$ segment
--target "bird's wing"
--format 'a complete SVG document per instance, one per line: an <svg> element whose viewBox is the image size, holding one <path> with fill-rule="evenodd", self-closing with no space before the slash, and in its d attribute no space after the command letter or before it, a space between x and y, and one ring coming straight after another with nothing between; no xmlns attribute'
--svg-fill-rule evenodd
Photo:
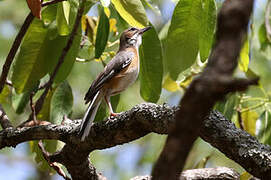
<svg viewBox="0 0 271 180"><path fill-rule="evenodd" d="M84 101L85 99L86 103L90 102L97 92L102 88L104 84L114 77L116 75L122 70L128 66L129 66L131 62L135 55L135 53L130 51L129 52L119 51L116 56L108 63L104 69L97 77L92 83L88 91L85 96Z"/></svg>

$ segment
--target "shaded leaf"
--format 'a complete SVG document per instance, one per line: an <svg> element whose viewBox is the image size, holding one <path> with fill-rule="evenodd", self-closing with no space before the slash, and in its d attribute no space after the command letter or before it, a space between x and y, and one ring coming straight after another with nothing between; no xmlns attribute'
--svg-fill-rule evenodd
<svg viewBox="0 0 271 180"><path fill-rule="evenodd" d="M71 112L73 104L73 97L72 90L70 86L67 81L65 81L59 85L55 91L52 97L50 109L50 122L56 123L60 123L65 115L69 115Z"/></svg>
<svg viewBox="0 0 271 180"><path fill-rule="evenodd" d="M235 108L238 102L238 101L237 97L238 98L236 93L232 94L231 94L227 96L226 100L222 101L220 101L215 105L215 109L222 113L228 120L232 120L233 115L235 111Z"/></svg>
<svg viewBox="0 0 271 180"><path fill-rule="evenodd" d="M111 0L111 1L114 5L114 6L120 15L129 25L140 28L144 27L148 25L148 20L145 11L144 7L141 2L140 0Z"/></svg>
<svg viewBox="0 0 271 180"><path fill-rule="evenodd" d="M258 33L258 37L260 44L261 48L259 49L264 50L265 50L268 45L270 45L270 42L267 37L266 30L264 22L260 27Z"/></svg>
<svg viewBox="0 0 271 180"><path fill-rule="evenodd" d="M140 93L143 99L148 102L154 102L154 103L158 101L160 97L162 85L163 71L163 60L161 43L155 30L153 26L151 29L144 33L142 40L142 44L140 48Z"/></svg>
<svg viewBox="0 0 271 180"><path fill-rule="evenodd" d="M50 116L50 110L52 97L55 91L55 87L53 87L48 93L45 99L44 103L40 112L38 113L37 118L37 119L42 121L46 121L54 122L52 121L51 121Z"/></svg>
<svg viewBox="0 0 271 180"><path fill-rule="evenodd" d="M201 61L205 61L208 57L212 46L215 29L216 19L216 4L215 0L202 0L202 14L200 31L199 36L199 45L200 57Z"/></svg>
<svg viewBox="0 0 271 180"><path fill-rule="evenodd" d="M96 37L95 46L95 58L100 58L106 46L108 40L109 30L109 20L105 13L103 8L102 8L99 21Z"/></svg>
<svg viewBox="0 0 271 180"><path fill-rule="evenodd" d="M48 29L44 27L43 22L37 19L34 19L27 32L22 43L20 50L15 62L12 77L12 82L15 89L17 93L27 92L31 90L47 72L45 66L46 68L46 61L43 61L40 57L43 49L43 45L47 35Z"/></svg>
<svg viewBox="0 0 271 180"><path fill-rule="evenodd" d="M28 6L31 11L33 15L39 19L41 19L41 0L27 0L27 2Z"/></svg>
<svg viewBox="0 0 271 180"><path fill-rule="evenodd" d="M262 143L271 145L271 115L270 111L264 111L260 116L258 120L257 121L257 125L259 122L259 126L257 126L256 135L257 137L260 141Z"/></svg>
<svg viewBox="0 0 271 180"><path fill-rule="evenodd" d="M10 88L6 85L4 85L4 87L0 95L0 104L3 104L8 102L9 94L10 96L11 92Z"/></svg>
<svg viewBox="0 0 271 180"><path fill-rule="evenodd" d="M24 93L18 94L15 92L13 92L12 99L12 106L17 114L20 114L24 112L24 109L28 103L30 98L30 94L31 92L29 91Z"/></svg>
<svg viewBox="0 0 271 180"><path fill-rule="evenodd" d="M239 60L238 59L239 64L238 64L241 71L246 72L248 71L249 59L250 59L249 56L249 43L248 38L244 43L240 53Z"/></svg>
<svg viewBox="0 0 271 180"><path fill-rule="evenodd" d="M58 3L57 13L56 17L57 27L59 35L64 36L69 34L69 21L70 7L70 3L68 1L65 1Z"/></svg>
<svg viewBox="0 0 271 180"><path fill-rule="evenodd" d="M201 0L193 0L195 1L187 0L180 0L175 8L169 29L168 34L166 45L166 51L167 67L169 71L170 75L173 80L176 80L179 74L180 73L192 65L195 61L198 53L199 47L199 36L201 29L200 30L202 8L201 4Z"/></svg>

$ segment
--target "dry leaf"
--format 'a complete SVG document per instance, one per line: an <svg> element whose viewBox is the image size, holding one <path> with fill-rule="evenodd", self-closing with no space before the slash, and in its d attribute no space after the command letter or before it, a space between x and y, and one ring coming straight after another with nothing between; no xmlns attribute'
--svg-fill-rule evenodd
<svg viewBox="0 0 271 180"><path fill-rule="evenodd" d="M41 19L41 0L27 0L27 2L28 6L31 11L33 15L39 19Z"/></svg>

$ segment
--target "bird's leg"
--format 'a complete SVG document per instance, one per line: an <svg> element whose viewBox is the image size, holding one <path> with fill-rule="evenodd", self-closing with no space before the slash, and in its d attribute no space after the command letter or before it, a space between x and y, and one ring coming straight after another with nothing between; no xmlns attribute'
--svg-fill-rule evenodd
<svg viewBox="0 0 271 180"><path fill-rule="evenodd" d="M117 113L114 113L110 100L110 96L105 96L105 101L109 108L110 114L110 116L117 116Z"/></svg>

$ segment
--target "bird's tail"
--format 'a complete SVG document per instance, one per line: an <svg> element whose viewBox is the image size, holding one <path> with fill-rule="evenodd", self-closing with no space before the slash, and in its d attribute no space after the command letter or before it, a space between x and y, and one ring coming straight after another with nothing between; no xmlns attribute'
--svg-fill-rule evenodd
<svg viewBox="0 0 271 180"><path fill-rule="evenodd" d="M99 106L101 102L101 98L100 91L98 91L92 100L92 101L88 107L83 118L80 129L79 134L81 141L85 141L83 140L88 136L89 132L97 112Z"/></svg>

